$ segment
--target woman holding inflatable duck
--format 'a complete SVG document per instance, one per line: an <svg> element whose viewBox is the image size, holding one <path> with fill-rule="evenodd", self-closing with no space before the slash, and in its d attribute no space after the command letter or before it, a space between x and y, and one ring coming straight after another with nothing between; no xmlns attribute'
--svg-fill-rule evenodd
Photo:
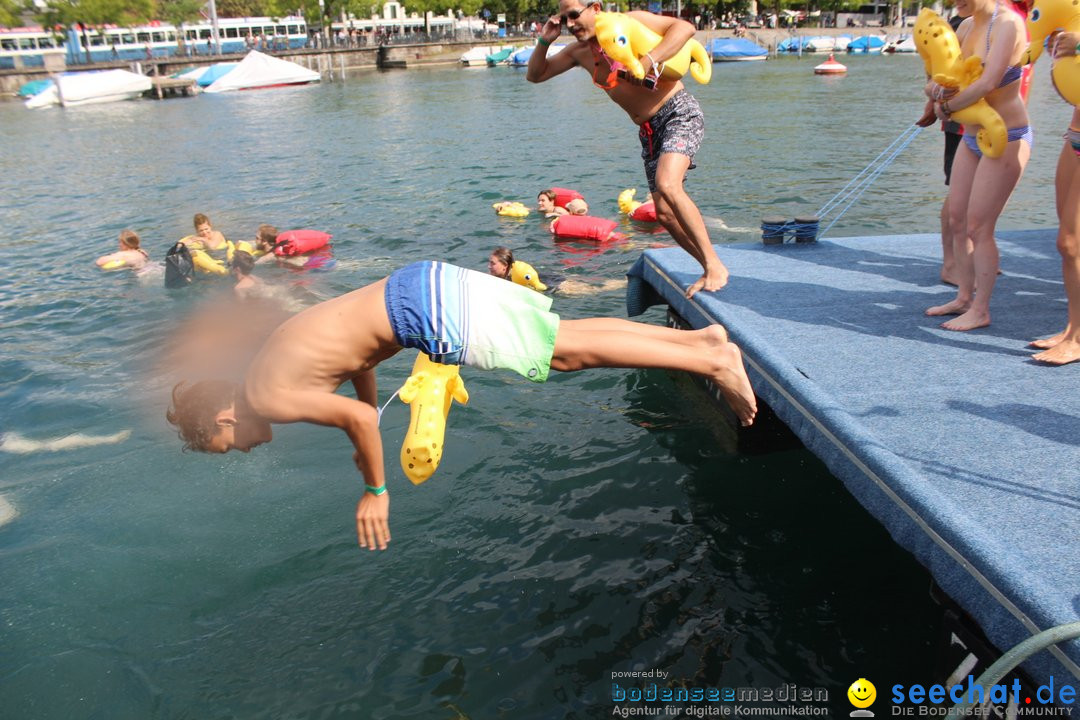
<svg viewBox="0 0 1080 720"><path fill-rule="evenodd" d="M640 58L642 75L637 74L636 59L627 58L634 68L614 59L602 48L598 30L598 20L610 20L617 13L602 13L601 2L590 0L559 0L559 15L551 16L543 27L527 71L527 80L536 83L544 82L578 65L589 72L595 85L627 112L633 122L638 125L647 180L656 204L658 221L686 251L702 265L704 273L687 291L688 298L699 290L718 290L728 282L728 271L716 254L699 210L684 188L685 177L701 144L704 132L703 114L695 98L686 91L681 80L662 71L661 66L679 54L693 41L695 29L690 23L676 18L637 11L618 16L640 24L660 38L659 42ZM548 58L548 47L561 35L563 23L576 40L559 53Z"/></svg>
<svg viewBox="0 0 1080 720"><path fill-rule="evenodd" d="M967 62L976 57L982 67L980 76L959 89L929 81L925 93L934 103L937 114L943 120L949 120L953 114L984 102L995 112L984 115L994 120L994 126L976 124L964 119L964 137L955 157L947 200L949 221L956 265L957 294L952 301L925 310L929 316L958 315L942 324L946 330L965 331L990 325L990 300L998 272L999 256L994 237L995 223L1022 175L1031 153L1033 139L1026 107L1020 93L1021 61L1027 48L1024 20L1006 0L955 0L959 14L971 13L956 33L962 57ZM1002 121L1008 133L1003 147L995 146L990 153L984 141Z"/></svg>
<svg viewBox="0 0 1080 720"><path fill-rule="evenodd" d="M1075 107L1059 158L1055 179L1055 192L1059 226L1057 246L1062 259L1062 269L1068 308L1067 324L1064 330L1050 337L1033 341L1031 346L1042 350L1032 357L1038 361L1056 365L1068 364L1080 360L1080 110ZM1053 59L1074 58L1060 62L1075 63L1080 41L1080 32L1062 32L1053 36L1050 41Z"/></svg>

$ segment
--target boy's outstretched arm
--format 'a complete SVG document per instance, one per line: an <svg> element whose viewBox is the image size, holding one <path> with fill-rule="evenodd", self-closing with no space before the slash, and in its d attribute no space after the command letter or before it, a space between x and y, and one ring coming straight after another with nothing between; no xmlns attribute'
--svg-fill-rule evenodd
<svg viewBox="0 0 1080 720"><path fill-rule="evenodd" d="M257 413L274 423L308 422L319 425L337 427L346 432L354 446L354 463L363 476L365 484L373 488L383 488L385 484L381 438L378 429L378 411L373 405L330 392L289 390L266 393L269 398L258 392L249 392L249 400ZM389 493L376 495L365 490L357 506L356 516L358 540L361 547L385 549L390 538L388 522L389 508Z"/></svg>

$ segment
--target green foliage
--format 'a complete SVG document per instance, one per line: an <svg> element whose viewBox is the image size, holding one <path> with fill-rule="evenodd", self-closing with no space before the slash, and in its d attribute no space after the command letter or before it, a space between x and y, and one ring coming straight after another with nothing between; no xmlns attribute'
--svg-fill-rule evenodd
<svg viewBox="0 0 1080 720"><path fill-rule="evenodd" d="M39 14L39 18L48 22L69 25L76 23L99 27L108 24L128 26L144 23L153 18L156 8L153 0L77 0L48 0L45 10Z"/></svg>
<svg viewBox="0 0 1080 720"><path fill-rule="evenodd" d="M163 20L178 27L185 23L196 21L201 18L200 11L204 3L200 0L158 0L157 11L159 19Z"/></svg>
<svg viewBox="0 0 1080 720"><path fill-rule="evenodd" d="M21 16L26 9L26 3L19 0L0 0L0 25L7 27L17 27L23 24Z"/></svg>

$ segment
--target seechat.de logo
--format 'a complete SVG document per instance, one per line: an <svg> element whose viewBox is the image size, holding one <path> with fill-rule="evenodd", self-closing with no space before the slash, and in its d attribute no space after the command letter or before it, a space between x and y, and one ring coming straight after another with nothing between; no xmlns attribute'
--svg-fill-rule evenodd
<svg viewBox="0 0 1080 720"><path fill-rule="evenodd" d="M859 678L848 688L847 695L849 702L857 709L849 713L850 717L874 717L874 713L868 709L874 702L876 698L876 688L872 683L864 678Z"/></svg>

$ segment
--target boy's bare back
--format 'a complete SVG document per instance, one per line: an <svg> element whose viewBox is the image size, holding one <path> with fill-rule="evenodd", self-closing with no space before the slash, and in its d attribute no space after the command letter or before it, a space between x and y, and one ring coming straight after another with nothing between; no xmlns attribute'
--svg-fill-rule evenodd
<svg viewBox="0 0 1080 720"><path fill-rule="evenodd" d="M271 422L293 422L298 410L294 403L309 393L334 393L339 386L370 370L399 350L387 314L384 297L385 278L375 283L312 307L287 320L273 332L251 364L245 379L245 394L254 409Z"/></svg>

